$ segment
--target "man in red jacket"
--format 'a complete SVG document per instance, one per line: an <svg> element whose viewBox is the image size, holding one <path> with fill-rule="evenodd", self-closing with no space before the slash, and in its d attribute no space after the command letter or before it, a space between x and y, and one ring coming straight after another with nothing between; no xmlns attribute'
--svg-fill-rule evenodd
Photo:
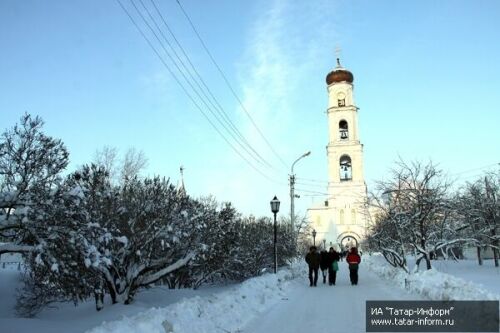
<svg viewBox="0 0 500 333"><path fill-rule="evenodd" d="M359 263L361 262L361 258L357 252L357 248L356 247L352 247L349 253L346 258L346 262L347 262L349 266L350 276L350 280L352 285L357 285L358 281L358 273Z"/></svg>

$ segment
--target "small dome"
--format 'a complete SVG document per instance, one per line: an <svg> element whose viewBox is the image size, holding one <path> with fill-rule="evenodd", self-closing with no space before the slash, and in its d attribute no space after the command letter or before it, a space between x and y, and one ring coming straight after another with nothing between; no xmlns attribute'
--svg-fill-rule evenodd
<svg viewBox="0 0 500 333"><path fill-rule="evenodd" d="M349 71L340 66L340 62L338 57L337 60L337 67L326 76L326 81L327 85L329 85L333 83L345 82L352 83L354 79L353 74Z"/></svg>

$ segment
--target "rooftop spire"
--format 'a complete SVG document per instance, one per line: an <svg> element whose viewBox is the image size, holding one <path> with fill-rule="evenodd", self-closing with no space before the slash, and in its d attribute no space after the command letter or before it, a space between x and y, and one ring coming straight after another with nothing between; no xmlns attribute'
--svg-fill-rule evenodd
<svg viewBox="0 0 500 333"><path fill-rule="evenodd" d="M180 172L181 178L179 182L177 187L178 189L181 193L181 195L185 196L186 195L185 184L184 186L184 181L183 176L184 168L181 164L180 168Z"/></svg>
<svg viewBox="0 0 500 333"><path fill-rule="evenodd" d="M341 64L340 63L340 59L341 49L339 45L338 44L335 48L336 59L337 63L337 68L342 68Z"/></svg>

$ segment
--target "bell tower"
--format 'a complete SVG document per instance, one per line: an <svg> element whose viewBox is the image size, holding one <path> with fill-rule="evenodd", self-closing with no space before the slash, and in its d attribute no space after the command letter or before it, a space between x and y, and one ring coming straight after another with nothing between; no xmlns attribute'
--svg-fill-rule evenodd
<svg viewBox="0 0 500 333"><path fill-rule="evenodd" d="M339 58L337 58L337 67L327 75L326 80L328 96L327 117L328 122L329 140L326 148L328 171L328 197L322 204L316 205L308 210L313 227L321 238L326 239L326 243L343 248L357 245L364 236L365 232L367 215L366 206L367 189L363 173L363 146L360 141L358 126L358 108L354 102L353 87L354 78L352 73L341 66Z"/></svg>

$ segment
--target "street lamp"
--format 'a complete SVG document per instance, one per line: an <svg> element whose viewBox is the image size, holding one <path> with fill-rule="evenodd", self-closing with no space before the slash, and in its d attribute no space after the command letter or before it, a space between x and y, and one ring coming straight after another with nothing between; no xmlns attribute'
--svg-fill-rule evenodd
<svg viewBox="0 0 500 333"><path fill-rule="evenodd" d="M273 243L274 247L274 272L276 275L277 271L277 231L276 214L278 213L280 205L280 201L278 200L276 196L274 196L273 200L271 200L270 204L272 213L274 214L274 239Z"/></svg>
<svg viewBox="0 0 500 333"><path fill-rule="evenodd" d="M294 169L294 165L301 159L310 155L311 154L310 150L302 155L296 160L294 162L291 167L290 182L290 189L291 209L290 213L291 217L291 229L293 234L294 228L294 222L295 218L294 213L294 200L296 196L294 192L295 176L293 169Z"/></svg>
<svg viewBox="0 0 500 333"><path fill-rule="evenodd" d="M313 240L313 246L315 246L315 238L317 234L316 230L314 228L312 232Z"/></svg>

